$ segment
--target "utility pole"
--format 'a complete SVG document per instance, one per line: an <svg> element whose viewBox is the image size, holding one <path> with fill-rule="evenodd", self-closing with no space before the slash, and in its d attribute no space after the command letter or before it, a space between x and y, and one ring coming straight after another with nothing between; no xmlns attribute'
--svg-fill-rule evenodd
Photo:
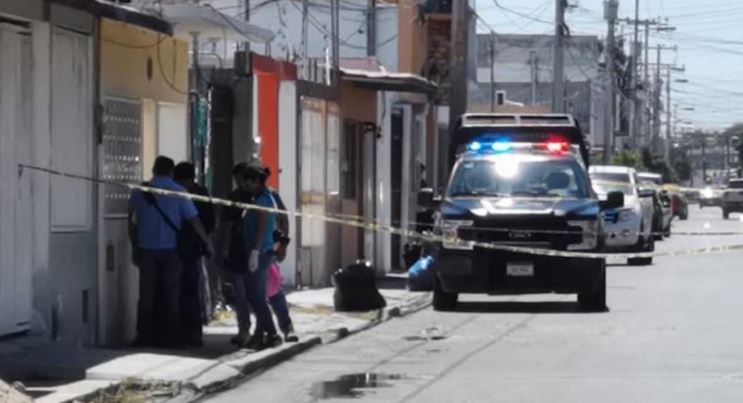
<svg viewBox="0 0 743 403"><path fill-rule="evenodd" d="M495 96L495 91L496 93L495 84L495 36L494 32L491 32L489 48L490 64L490 111L495 113L495 103L496 105Z"/></svg>
<svg viewBox="0 0 743 403"><path fill-rule="evenodd" d="M639 20L639 0L636 0L635 19L619 19L620 22L632 25L634 30L634 42L631 46L630 83L630 100L629 139L632 144L636 146L642 145L643 141L639 141L641 137L648 135L648 132L652 132L651 128L652 116L647 116L648 127L638 127L638 118L640 115L640 105L643 104L643 109L648 109L646 103L648 102L641 102L637 94L639 87L638 79L639 77L639 64L638 62L640 54L637 50L637 46L639 43L639 25L644 25L645 31L645 36L644 59L645 63L644 76L644 84L648 87L650 74L649 61L649 30L653 27L659 31L671 31L675 29L658 20L652 19ZM644 88L646 93L650 92L650 88ZM646 115L643 111L642 115Z"/></svg>
<svg viewBox="0 0 743 403"><path fill-rule="evenodd" d="M606 88L607 94L606 96L607 102L605 114L605 123L603 145L603 162L607 165L610 161L613 153L613 149L615 106L615 78L614 73L615 61L614 54L616 46L615 43L615 28L618 12L619 0L608 0L604 3L605 9L605 17L608 23L608 28L606 50L606 62L607 84Z"/></svg>
<svg viewBox="0 0 743 403"><path fill-rule="evenodd" d="M314 81L316 77L312 76L314 72L310 65L310 61L308 55L308 22L309 0L303 0L302 9L302 31L301 33L302 37L301 41L302 41L303 62L304 66L303 67L306 80Z"/></svg>
<svg viewBox="0 0 743 403"><path fill-rule="evenodd" d="M667 122L666 127L666 140L664 150L664 160L670 164L670 149L672 141L672 124L671 120L672 116L671 109L671 70L670 68L667 69L666 86L666 118Z"/></svg>
<svg viewBox="0 0 743 403"><path fill-rule="evenodd" d="M565 24L566 0L556 0L555 35L553 62L553 78L552 111L556 113L560 113L564 112L564 46Z"/></svg>
<svg viewBox="0 0 743 403"><path fill-rule="evenodd" d="M637 81L637 60L638 54L637 49L639 29L639 8L640 2L639 0L635 0L635 14L633 38L631 45L630 59L631 63L630 68L630 90L629 99L630 103L629 114L629 122L628 135L630 144L634 146L637 144L636 126L637 106L637 90L638 86Z"/></svg>
<svg viewBox="0 0 743 403"><path fill-rule="evenodd" d="M531 105L537 105L537 91L538 81L539 63L539 59L535 50L530 51L529 63L531 70Z"/></svg>
<svg viewBox="0 0 743 403"><path fill-rule="evenodd" d="M451 72L450 76L451 82L449 98L450 106L450 132L453 133L457 121L466 110L466 102L467 96L466 81L467 19L468 5L466 1L452 2L452 17L450 63Z"/></svg>
<svg viewBox="0 0 743 403"><path fill-rule="evenodd" d="M660 148L661 126L661 111L663 107L661 96L663 88L662 85L661 72L663 68L673 69L683 71L685 68L679 68L669 64L663 64L661 61L662 55L662 51L667 50L677 51L677 46L657 45L659 46L654 47L656 51L656 65L653 99L654 98L652 119L653 125L651 147L655 152L664 151Z"/></svg>
<svg viewBox="0 0 743 403"><path fill-rule="evenodd" d="M339 83L340 58L339 51L339 0L331 0L331 12L332 56L332 68L335 75L334 80L332 78L333 86L337 86Z"/></svg>
<svg viewBox="0 0 743 403"><path fill-rule="evenodd" d="M377 51L376 48L376 0L368 0L367 30L367 56L371 57L376 56Z"/></svg>
<svg viewBox="0 0 743 403"><path fill-rule="evenodd" d="M251 15L250 17L251 12L250 7L251 7L250 2L250 0L243 0L244 10L244 16L243 16L245 21L250 21ZM250 52L250 42L248 41L244 41L243 44L243 48L246 54L246 56L248 56Z"/></svg>

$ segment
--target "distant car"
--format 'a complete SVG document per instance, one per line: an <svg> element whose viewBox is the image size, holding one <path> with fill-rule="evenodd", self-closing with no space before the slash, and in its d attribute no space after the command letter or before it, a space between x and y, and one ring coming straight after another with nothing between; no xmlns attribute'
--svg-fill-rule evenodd
<svg viewBox="0 0 743 403"><path fill-rule="evenodd" d="M685 197L689 203L699 203L700 198L701 196L701 192L699 189L691 188L682 188L681 192Z"/></svg>
<svg viewBox="0 0 743 403"><path fill-rule="evenodd" d="M640 183L647 182L651 183L660 187L663 183L663 178L661 174L649 172L639 172L637 175Z"/></svg>
<svg viewBox="0 0 743 403"><path fill-rule="evenodd" d="M717 187L708 186L700 191L700 195L699 204L700 208L712 206L722 206L722 196L723 190Z"/></svg>
<svg viewBox="0 0 743 403"><path fill-rule="evenodd" d="M606 199L609 193L618 191L624 193L624 207L617 209L608 210L604 212L603 251L653 252L655 247L655 239L652 235L652 226L653 210L652 199L653 193L648 191L642 192L638 187L636 171L632 168L621 166L590 166L589 173L593 188L600 200ZM652 264L652 258L634 258L627 261L631 265L647 265Z"/></svg>
<svg viewBox="0 0 743 403"><path fill-rule="evenodd" d="M722 214L724 219L729 218L729 214L733 212L743 212L743 179L731 179L726 190L724 190L722 197Z"/></svg>

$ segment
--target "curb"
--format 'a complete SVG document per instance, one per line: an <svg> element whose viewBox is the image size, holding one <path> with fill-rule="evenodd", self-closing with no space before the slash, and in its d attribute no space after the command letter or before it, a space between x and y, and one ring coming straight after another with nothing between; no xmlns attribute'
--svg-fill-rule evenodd
<svg viewBox="0 0 743 403"><path fill-rule="evenodd" d="M319 345L331 344L350 336L372 328L391 319L406 316L424 309L432 304L431 293L426 293L402 307L382 308L376 311L377 318L372 320L361 326L352 328L342 327L330 332L327 337L317 336L300 343L295 344L290 348L261 357L257 357L240 368L240 375L228 380L211 384L194 391L195 393L189 398L182 399L176 398L169 402L174 403L183 403L199 401L204 398L230 389L241 381L246 380L257 374L292 358Z"/></svg>
<svg viewBox="0 0 743 403"><path fill-rule="evenodd" d="M424 293L401 306L382 308L374 312L376 317L359 326L351 327L343 327L293 343L283 345L278 349L244 355L238 352L219 358L211 368L192 378L181 382L171 382L145 381L134 379L126 380L131 387L143 391L153 391L164 388L175 391L171 398L165 397L166 401L172 403L188 403L198 401L207 397L233 388L237 385L266 370L320 345L330 344L372 328L391 319L401 317L417 312L431 305L431 293ZM108 387L58 401L62 403L73 403L83 401L90 401L102 393L106 393L119 387L122 382L111 382Z"/></svg>

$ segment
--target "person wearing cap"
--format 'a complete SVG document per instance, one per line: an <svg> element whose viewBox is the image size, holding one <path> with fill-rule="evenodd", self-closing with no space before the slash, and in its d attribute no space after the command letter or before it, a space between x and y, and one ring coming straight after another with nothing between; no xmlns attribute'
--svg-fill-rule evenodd
<svg viewBox="0 0 743 403"><path fill-rule="evenodd" d="M203 345L203 327L204 321L207 316L206 307L207 292L205 277L204 257L212 257L207 255L207 247L195 231L190 226L184 226L179 237L178 250L183 268L183 274L181 284L181 321L185 341L188 345L197 347ZM209 192L195 181L195 170L194 165L188 162L182 162L175 166L174 173L174 180L186 189L189 193L202 196L209 196ZM214 227L214 216L213 207L210 203L202 202L195 202L198 214L207 234L211 233Z"/></svg>
<svg viewBox="0 0 743 403"><path fill-rule="evenodd" d="M139 269L139 294L137 320L137 337L133 344L136 347L160 345L173 348L184 346L182 337L180 299L182 272L182 266L177 250L178 237L184 222L188 223L205 244L208 251L213 250L194 203L189 199L173 195L162 195L140 190L136 190L131 193L129 208L129 236L133 246L134 260ZM186 192L186 189L173 180L174 168L174 160L160 155L155 161L153 169L153 178L145 186L176 192Z"/></svg>
<svg viewBox="0 0 743 403"><path fill-rule="evenodd" d="M268 303L266 286L268 269L274 260L274 233L276 229L276 213L258 209L248 209L243 213L242 224L245 249L248 253L247 265L248 270L244 276L244 284L247 301L253 309L257 323L255 332L248 342L247 347L258 350L275 347L281 344L282 340L277 332ZM258 167L249 166L242 173L246 188L253 196L252 204L260 208L275 209L275 203L269 190L265 185L265 171Z"/></svg>

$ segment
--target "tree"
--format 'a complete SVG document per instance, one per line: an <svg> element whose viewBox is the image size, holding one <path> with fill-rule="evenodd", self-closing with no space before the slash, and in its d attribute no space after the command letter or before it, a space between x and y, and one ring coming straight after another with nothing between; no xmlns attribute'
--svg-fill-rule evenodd
<svg viewBox="0 0 743 403"><path fill-rule="evenodd" d="M643 169L643 166L640 155L635 151L629 150L625 150L614 156L612 160L612 164L630 167L637 169Z"/></svg>

